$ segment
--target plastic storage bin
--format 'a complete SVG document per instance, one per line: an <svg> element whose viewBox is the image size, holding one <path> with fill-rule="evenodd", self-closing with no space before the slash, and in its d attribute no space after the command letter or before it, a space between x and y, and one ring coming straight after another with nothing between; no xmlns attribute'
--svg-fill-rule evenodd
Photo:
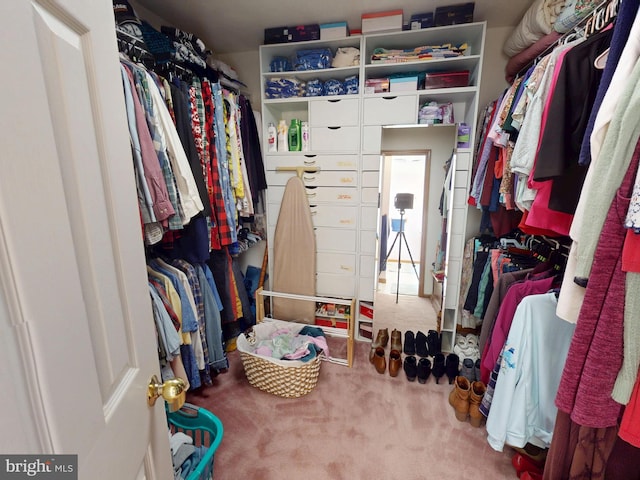
<svg viewBox="0 0 640 480"><path fill-rule="evenodd" d="M208 410L186 403L181 409L175 412L171 412L167 411L167 415L170 429L172 433L178 432L182 432L194 439L194 446L204 446L208 447L206 453L196 468L187 478L187 480L202 480L213 479L213 465L215 452L222 440L224 430L221 420Z"/></svg>

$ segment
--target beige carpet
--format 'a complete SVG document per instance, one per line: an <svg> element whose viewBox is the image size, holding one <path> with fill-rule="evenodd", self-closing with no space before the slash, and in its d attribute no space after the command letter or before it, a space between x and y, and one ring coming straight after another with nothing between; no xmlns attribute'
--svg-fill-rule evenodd
<svg viewBox="0 0 640 480"><path fill-rule="evenodd" d="M222 443L215 456L215 476L216 480L315 478L330 480L413 480L434 479L479 480L516 478L510 460L513 452L508 447L504 453L493 451L486 442L486 431L457 421L447 399L451 388L444 379L438 386L431 376L426 384L409 383L403 373L395 378L377 373L368 361L369 344L357 342L354 368L349 368L324 362L321 366L318 384L311 393L299 399L284 399L261 391L249 385L237 352L229 353L231 369L214 380L215 385L204 392L205 396L189 395L188 401L208 408L222 420L225 431ZM344 346L333 339L330 346L338 350Z"/></svg>
<svg viewBox="0 0 640 480"><path fill-rule="evenodd" d="M437 316L429 298L425 298L414 295L398 295L398 303L396 303L396 293L390 294L378 291L375 298L374 319L373 325L375 338L378 329L388 328L390 334L394 328L401 331L403 340L405 331L410 330L415 333L419 330L426 334L429 329L436 329L437 321Z"/></svg>

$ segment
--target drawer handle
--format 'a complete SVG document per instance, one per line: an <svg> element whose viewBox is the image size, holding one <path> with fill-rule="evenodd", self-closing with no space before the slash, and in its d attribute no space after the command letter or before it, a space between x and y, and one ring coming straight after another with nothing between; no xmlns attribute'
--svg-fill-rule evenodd
<svg viewBox="0 0 640 480"><path fill-rule="evenodd" d="M306 194L308 198L315 198L317 194L314 192L312 193L308 193Z"/></svg>
<svg viewBox="0 0 640 480"><path fill-rule="evenodd" d="M342 270L348 271L352 271L352 268L349 266L341 265L340 268Z"/></svg>
<svg viewBox="0 0 640 480"><path fill-rule="evenodd" d="M308 158L314 158L318 155L312 154L305 154L304 156Z"/></svg>
<svg viewBox="0 0 640 480"><path fill-rule="evenodd" d="M341 128L340 126L328 126L330 127L326 127L332 130L337 130Z"/></svg>
<svg viewBox="0 0 640 480"><path fill-rule="evenodd" d="M314 160L303 160L304 165L308 166L312 166L316 164L316 161Z"/></svg>
<svg viewBox="0 0 640 480"><path fill-rule="evenodd" d="M336 103L341 101L341 99L328 99L327 101L331 103Z"/></svg>
<svg viewBox="0 0 640 480"><path fill-rule="evenodd" d="M311 176L303 175L303 180L305 181L312 182L316 180L316 178L315 176Z"/></svg>
<svg viewBox="0 0 640 480"><path fill-rule="evenodd" d="M317 215L318 212L316 211L311 211L311 216L313 216Z"/></svg>
<svg viewBox="0 0 640 480"><path fill-rule="evenodd" d="M386 97L381 97L385 100L393 100L399 97L395 96L384 96Z"/></svg>

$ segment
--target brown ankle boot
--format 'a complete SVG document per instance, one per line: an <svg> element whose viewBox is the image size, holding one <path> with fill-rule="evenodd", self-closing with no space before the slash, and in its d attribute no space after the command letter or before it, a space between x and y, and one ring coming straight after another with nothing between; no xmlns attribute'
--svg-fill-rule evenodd
<svg viewBox="0 0 640 480"><path fill-rule="evenodd" d="M375 354L375 350L379 347L385 348L388 342L389 338L388 329L387 328L383 329L379 329L377 333L376 339L372 342L369 357L369 362L374 363Z"/></svg>
<svg viewBox="0 0 640 480"><path fill-rule="evenodd" d="M469 404L470 388L470 382L465 377L457 376L454 381L454 387L449 396L449 403L454 408L456 419L462 422L466 421L469 413L470 403Z"/></svg>
<svg viewBox="0 0 640 480"><path fill-rule="evenodd" d="M480 412L479 408L486 390L486 385L480 381L476 381L471 384L469 400L469 416L471 425L475 427L480 427L485 419L484 415Z"/></svg>

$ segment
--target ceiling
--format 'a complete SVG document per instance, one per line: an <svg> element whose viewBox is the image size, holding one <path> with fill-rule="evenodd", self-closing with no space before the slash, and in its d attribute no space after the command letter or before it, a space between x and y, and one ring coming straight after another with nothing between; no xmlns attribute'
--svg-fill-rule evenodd
<svg viewBox="0 0 640 480"><path fill-rule="evenodd" d="M274 0L268 1L252 0L138 0L131 4L144 7L138 11L139 16L154 24L153 18L145 18L144 8L176 27L194 34L202 39L210 50L216 53L232 53L256 50L263 41L264 29L271 27L346 21L351 29L360 29L361 14L398 9L403 9L405 22L412 14L434 11L436 7L464 3L456 0ZM533 0L475 0L474 21L488 21L488 27L516 26Z"/></svg>

